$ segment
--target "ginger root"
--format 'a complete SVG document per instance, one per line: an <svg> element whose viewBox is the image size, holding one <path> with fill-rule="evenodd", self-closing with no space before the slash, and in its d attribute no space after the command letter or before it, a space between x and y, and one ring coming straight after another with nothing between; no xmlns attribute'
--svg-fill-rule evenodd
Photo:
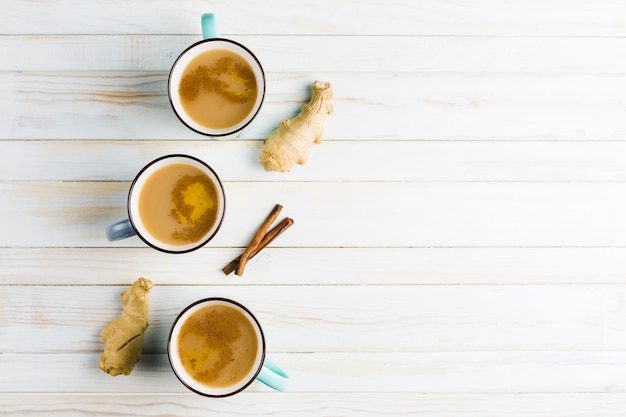
<svg viewBox="0 0 626 417"><path fill-rule="evenodd" d="M264 141L259 157L259 161L266 171L288 172L296 163L302 165L307 162L310 145L314 143L321 143L326 116L333 112L333 101L331 83L317 80L312 83L313 92L310 101L302 107L301 112L294 118L281 121L278 128Z"/></svg>
<svg viewBox="0 0 626 417"><path fill-rule="evenodd" d="M121 300L124 305L121 315L106 326L101 333L101 340L105 343L105 348L100 360L100 369L114 377L120 374L129 375L141 357L145 329L148 328L149 292L153 285L151 281L142 277L135 281L132 286L121 294Z"/></svg>

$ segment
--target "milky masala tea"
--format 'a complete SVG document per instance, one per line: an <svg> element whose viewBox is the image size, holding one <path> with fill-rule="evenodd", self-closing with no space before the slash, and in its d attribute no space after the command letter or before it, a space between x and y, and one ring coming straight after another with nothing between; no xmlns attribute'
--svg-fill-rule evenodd
<svg viewBox="0 0 626 417"><path fill-rule="evenodd" d="M210 397L226 397L243 391L256 380L275 390L283 391L288 387L289 377L279 366L266 357L265 338L260 324L252 312L236 301L220 297L200 299L182 310L172 324L167 343L168 359L176 377L189 389L198 394Z"/></svg>
<svg viewBox="0 0 626 417"><path fill-rule="evenodd" d="M184 163L173 163L159 168L146 179L138 198L138 209L141 220L147 232L156 239L168 245L178 246L198 242L211 230L218 218L218 191L214 182L200 168Z"/></svg>
<svg viewBox="0 0 626 417"><path fill-rule="evenodd" d="M215 389L227 388L236 384L248 377L256 361L259 344L257 333L249 318L240 311L232 306L221 304L209 304L192 313L182 324L176 341L178 358L186 373L199 383Z"/></svg>
<svg viewBox="0 0 626 417"><path fill-rule="evenodd" d="M181 104L186 114L195 122L210 129L226 129L243 121L253 111L258 93L257 81L253 70L246 60L236 53L224 49L206 50L191 60L184 70L178 88Z"/></svg>

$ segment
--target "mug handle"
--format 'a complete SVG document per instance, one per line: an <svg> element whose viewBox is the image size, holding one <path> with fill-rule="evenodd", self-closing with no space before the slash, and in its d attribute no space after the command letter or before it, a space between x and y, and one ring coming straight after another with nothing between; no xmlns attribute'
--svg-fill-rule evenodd
<svg viewBox="0 0 626 417"><path fill-rule="evenodd" d="M106 228L106 234L109 241L115 241L120 240L137 235L131 224L129 219L126 219L115 223L111 225Z"/></svg>
<svg viewBox="0 0 626 417"><path fill-rule="evenodd" d="M287 374L279 367L273 362L269 359L265 358L262 368L256 379L273 389L279 391L283 391L287 388L289 381Z"/></svg>
<svg viewBox="0 0 626 417"><path fill-rule="evenodd" d="M203 39L216 38L220 36L218 32L214 13L207 13L202 15L201 19Z"/></svg>

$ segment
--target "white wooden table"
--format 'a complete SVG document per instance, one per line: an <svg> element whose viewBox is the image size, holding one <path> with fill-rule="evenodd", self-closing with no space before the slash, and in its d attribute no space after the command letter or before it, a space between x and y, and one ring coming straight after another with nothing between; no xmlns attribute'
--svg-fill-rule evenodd
<svg viewBox="0 0 626 417"><path fill-rule="evenodd" d="M220 415L291 416L622 416L626 413L626 3L607 0L553 0L444 2L436 0L211 1L174 0L41 1L3 0L0 27L0 416L197 416ZM269 355L289 372L291 387L279 394L257 382L241 395L212 400L189 393L175 378L164 355L167 332L178 311L197 298L217 295L234 297L254 310L265 327ZM127 189L136 172L151 159L170 153L188 153L211 163L225 183L229 209L221 232L207 247L187 255L165 255L147 247L137 238L110 244L103 235L105 226L124 217ZM182 127L170 109L166 93L167 73L180 51L201 38L200 14L215 12L222 35L245 44L256 53L267 71L268 95L258 121L240 140L210 141ZM256 160L262 141L282 119L293 117L308 98L310 83L317 78L333 83L336 111L327 120L325 142L312 148L309 162L287 174L265 173ZM113 378L98 370L101 328L120 313L119 293L141 275L154 280L143 358L131 376ZM244 277L225 276L220 269L240 252L276 202L296 224L248 264Z"/></svg>

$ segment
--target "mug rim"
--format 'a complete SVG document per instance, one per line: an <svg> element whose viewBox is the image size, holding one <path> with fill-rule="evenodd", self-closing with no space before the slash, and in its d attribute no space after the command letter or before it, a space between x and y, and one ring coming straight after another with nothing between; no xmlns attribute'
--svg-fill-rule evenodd
<svg viewBox="0 0 626 417"><path fill-rule="evenodd" d="M240 132L250 125L259 113L264 102L266 90L266 78L264 69L256 55L246 46L236 41L226 38L216 37L201 40L190 45L181 52L172 65L168 77L168 100L173 111L176 116L186 127L195 132L210 137L223 137L232 135ZM217 41L230 43L235 45L246 51L254 60L258 66L263 82L263 87L260 96L259 106L244 124L235 129L230 129L225 132L217 132L211 133L202 131L188 124L181 116L176 109L171 91L172 77L174 70L183 56L189 52L190 50L203 44ZM214 130L208 127L207 130Z"/></svg>
<svg viewBox="0 0 626 417"><path fill-rule="evenodd" d="M259 321L253 313L245 306L241 303L232 299L224 297L207 297L196 301L190 304L181 311L174 320L169 333L167 341L167 356L172 370L179 381L186 387L194 393L208 397L219 398L231 396L243 391L255 381L261 370L265 361L266 351L266 346L264 333ZM233 305L244 311L249 318L255 323L256 327L259 331L259 341L261 353L259 364L256 370L251 373L247 381L240 387L236 390L221 394L210 393L201 391L189 385L179 373L172 360L172 351L171 347L174 330L180 322L181 318L191 309L200 304L209 304L214 302L222 302Z"/></svg>
<svg viewBox="0 0 626 417"><path fill-rule="evenodd" d="M185 154L170 154L156 158L144 166L137 174L131 184L127 198L127 212L130 223L137 236L149 246L162 252L176 254L189 253L202 247L215 237L222 225L225 216L226 208L226 196L221 179L213 168L199 158ZM131 207L131 199L138 181L147 170L154 165L162 160L171 158L181 158L190 159L200 164L214 175L217 181L215 185L222 197L222 203L223 207L222 214L217 220L217 225L213 231L205 236L197 242L192 247L180 250L170 249L160 246L154 243L142 234L137 226L136 226ZM159 241L155 237L154 241Z"/></svg>

